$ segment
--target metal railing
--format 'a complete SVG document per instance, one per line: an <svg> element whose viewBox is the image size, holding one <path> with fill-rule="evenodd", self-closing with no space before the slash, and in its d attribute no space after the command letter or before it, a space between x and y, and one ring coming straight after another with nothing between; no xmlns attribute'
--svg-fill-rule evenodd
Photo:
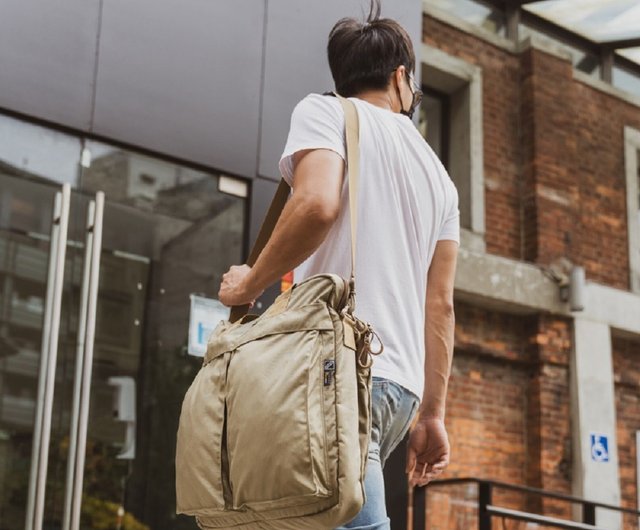
<svg viewBox="0 0 640 530"><path fill-rule="evenodd" d="M547 491L541 489L496 481L473 478L454 478L433 481L424 487L416 488L413 494L413 529L418 530L425 530L427 521L426 505L429 488L467 484L477 484L478 488L477 502L478 518L478 530L492 530L492 518L508 519L536 523L545 527L558 528L573 530L608 530L601 527L596 526L596 507L616 512L630 514L640 518L640 511L599 502L591 501L565 494ZM493 493L496 488L552 499L564 501L581 506L582 522L541 515L493 505L494 498Z"/></svg>

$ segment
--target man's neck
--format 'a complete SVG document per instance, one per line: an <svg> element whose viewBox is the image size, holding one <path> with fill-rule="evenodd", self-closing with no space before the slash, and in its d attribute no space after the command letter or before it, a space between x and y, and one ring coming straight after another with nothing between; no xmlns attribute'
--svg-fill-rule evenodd
<svg viewBox="0 0 640 530"><path fill-rule="evenodd" d="M395 112L393 106L394 100L391 95L388 91L367 91L356 94L356 97L365 101L375 106L388 110Z"/></svg>

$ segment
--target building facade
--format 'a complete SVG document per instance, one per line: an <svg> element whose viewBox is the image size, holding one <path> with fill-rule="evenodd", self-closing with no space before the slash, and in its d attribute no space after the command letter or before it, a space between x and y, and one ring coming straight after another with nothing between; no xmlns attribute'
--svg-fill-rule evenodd
<svg viewBox="0 0 640 530"><path fill-rule="evenodd" d="M639 225L640 217L638 142L640 129L640 85L620 76L614 65L612 80L604 80L597 61L584 61L589 52L561 39L562 35L514 18L507 12L478 3L486 18L472 20L470 3L424 2L422 37L423 84L435 94L448 113L434 134L448 150L441 153L461 193L465 231L456 283L456 322L455 350L447 419L453 450L448 476L477 477L527 485L638 510L638 453L640 398L640 292L638 288ZM478 514L468 508L476 489L433 487L427 507L434 528L473 528ZM497 490L494 504L580 521L570 504ZM603 528L637 528L638 518L598 508L596 518ZM587 273L584 286L576 275L579 266ZM460 135L460 110L469 116ZM458 168L453 160L469 158L471 164ZM508 522L508 528L527 528L526 523Z"/></svg>
<svg viewBox="0 0 640 530"><path fill-rule="evenodd" d="M63 4L0 0L0 385L0 530L21 528L39 510L45 527L63 528L77 503L83 527L153 529L196 528L192 519L175 515L173 455L180 402L201 361L189 352L192 297L215 298L221 274L245 257L278 181L277 164L294 104L307 94L333 88L324 53L328 30L342 16L361 16L366 7L360 1L187 1L171 4L66 0ZM489 2L396 0L383 4L383 14L398 19L412 35L426 97L417 125L446 165L459 191L463 231L456 285L455 353L446 414L453 454L447 477L477 477L536 487L638 509L640 397L640 77L624 63L608 63L552 32ZM427 508L430 528L463 529L475 527L474 488L431 488ZM408 498L400 447L385 474L394 528L405 528ZM88 215L101 201L104 193L101 246L93 314L85 305L88 281L85 251L97 227ZM553 516L579 518L568 504L496 492L496 504ZM66 254L54 270L56 233L62 217L54 201L63 184L69 196ZM635 528L638 519L598 509L598 522L606 528ZM49 338L47 298L53 299L58 284L60 307L57 340ZM87 318L95 316L93 364L87 377L77 359L87 359ZM88 396L85 451L76 397L84 388ZM56 363L44 374L42 358L57 349ZM260 300L263 308L279 289L277 285Z"/></svg>

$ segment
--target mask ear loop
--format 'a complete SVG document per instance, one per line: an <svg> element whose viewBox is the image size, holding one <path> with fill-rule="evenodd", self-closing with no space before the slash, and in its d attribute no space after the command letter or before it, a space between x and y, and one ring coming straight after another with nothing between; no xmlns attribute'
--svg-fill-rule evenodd
<svg viewBox="0 0 640 530"><path fill-rule="evenodd" d="M415 92L412 93L412 101L409 111L405 110L400 91L399 86L396 81L396 91L399 99L400 105L401 111L400 109L400 114L406 116L410 119L413 119L413 115L415 111L415 109L413 106L415 99Z"/></svg>
<svg viewBox="0 0 640 530"><path fill-rule="evenodd" d="M408 111L405 111L403 101L401 95L401 94L398 83L396 81L396 85L395 85L400 105L400 112L402 115L409 116L410 118Z"/></svg>

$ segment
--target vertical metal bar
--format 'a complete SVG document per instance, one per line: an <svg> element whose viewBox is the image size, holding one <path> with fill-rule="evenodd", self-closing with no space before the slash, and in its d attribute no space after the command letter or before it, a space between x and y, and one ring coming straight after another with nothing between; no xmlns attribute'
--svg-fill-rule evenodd
<svg viewBox="0 0 640 530"><path fill-rule="evenodd" d="M582 503L582 523L594 525L596 524L596 505L586 501Z"/></svg>
<svg viewBox="0 0 640 530"><path fill-rule="evenodd" d="M487 506L492 503L492 487L491 483L483 481L479 481L479 487L478 500L479 504L478 509L478 516L479 530L491 530L491 516L487 510Z"/></svg>
<svg viewBox="0 0 640 530"><path fill-rule="evenodd" d="M70 437L65 488L63 520L62 530L70 530L73 487L77 454L78 430L85 346L88 301L89 293L89 278L91 266L93 239L93 228L95 220L95 201L91 200L88 205L87 210L84 260L79 313L76 352L76 356Z"/></svg>
<svg viewBox="0 0 640 530"><path fill-rule="evenodd" d="M520 15L521 9L520 5L507 2L506 5L506 37L513 42L517 43L519 39L519 35Z"/></svg>
<svg viewBox="0 0 640 530"><path fill-rule="evenodd" d="M614 53L612 49L603 48L601 52L600 62L601 64L601 79L608 83L612 83L613 77Z"/></svg>
<svg viewBox="0 0 640 530"><path fill-rule="evenodd" d="M97 192L95 202L95 214L92 228L93 234L93 242L91 252L90 269L88 289L88 303L83 367L82 374L77 443L77 456L75 465L72 496L71 519L71 530L79 530L83 483L90 396L97 303L102 236L104 204L104 192Z"/></svg>
<svg viewBox="0 0 640 530"><path fill-rule="evenodd" d="M418 487L413 489L414 493L413 497L414 507L413 511L414 513L414 530L425 530L426 526L426 487Z"/></svg>
<svg viewBox="0 0 640 530"><path fill-rule="evenodd" d="M47 472L55 380L61 310L62 295L64 280L64 274L70 202L70 186L67 182L62 188L62 193L59 223L59 233L56 243L55 269L54 284L52 292L52 303L48 347L49 351L47 362L42 420L42 432L39 446L38 471L36 484L33 526L34 530L41 530L43 522Z"/></svg>
<svg viewBox="0 0 640 530"><path fill-rule="evenodd" d="M44 406L44 400L49 354L49 341L51 326L54 280L56 271L60 216L61 212L62 192L56 192L54 202L49 250L47 281L47 289L45 303L38 384L38 389L34 422L34 433L32 443L32 451L25 526L26 530L32 530L34 523L36 488L38 478L39 456L42 434L42 421Z"/></svg>

